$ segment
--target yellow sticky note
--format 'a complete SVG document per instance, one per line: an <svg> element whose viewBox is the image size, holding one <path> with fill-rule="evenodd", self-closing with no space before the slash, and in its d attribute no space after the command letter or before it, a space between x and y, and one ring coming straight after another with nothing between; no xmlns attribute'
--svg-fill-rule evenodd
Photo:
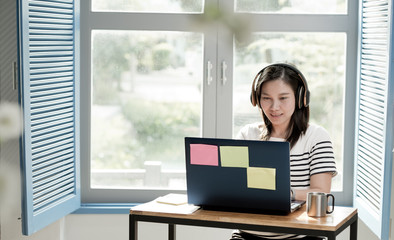
<svg viewBox="0 0 394 240"><path fill-rule="evenodd" d="M249 166L249 158L248 147L244 146L220 146L220 152L221 166L224 167L240 167L245 168Z"/></svg>
<svg viewBox="0 0 394 240"><path fill-rule="evenodd" d="M254 167L250 167L248 168L247 169L247 180L248 188L254 188L272 190L276 190L276 169L274 168L264 168Z"/></svg>

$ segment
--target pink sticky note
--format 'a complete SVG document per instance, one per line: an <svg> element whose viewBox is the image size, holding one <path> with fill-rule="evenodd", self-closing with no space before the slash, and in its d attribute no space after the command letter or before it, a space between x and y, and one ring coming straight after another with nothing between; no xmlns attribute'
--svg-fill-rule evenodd
<svg viewBox="0 0 394 240"><path fill-rule="evenodd" d="M218 166L218 147L214 145L200 144L190 144L190 163L192 164L199 165L203 165Z"/></svg>

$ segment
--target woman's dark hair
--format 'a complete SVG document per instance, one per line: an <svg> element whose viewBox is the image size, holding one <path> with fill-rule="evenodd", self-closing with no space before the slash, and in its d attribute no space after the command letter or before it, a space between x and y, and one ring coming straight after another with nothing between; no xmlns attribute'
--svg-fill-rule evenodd
<svg viewBox="0 0 394 240"><path fill-rule="evenodd" d="M256 93L257 102L262 113L263 118L265 125L262 136L261 135L262 140L267 140L271 137L272 129L272 125L268 118L264 113L260 105L260 102L262 85L267 82L277 80L282 80L292 88L295 95L296 103L295 110L291 118L290 124L287 133L286 141L290 142L289 143L292 148L298 140L301 135L304 134L307 129L309 121L309 106L304 106L300 108L297 105L297 99L301 96L297 96L298 90L303 83L298 73L291 68L283 65L273 65L265 68L257 82L256 87Z"/></svg>

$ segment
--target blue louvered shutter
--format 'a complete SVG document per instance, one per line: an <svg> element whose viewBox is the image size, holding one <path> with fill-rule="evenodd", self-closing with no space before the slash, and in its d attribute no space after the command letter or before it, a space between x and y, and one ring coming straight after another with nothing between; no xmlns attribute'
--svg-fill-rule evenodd
<svg viewBox="0 0 394 240"><path fill-rule="evenodd" d="M391 183L393 136L393 102L392 53L392 39L391 35L392 13L392 4L390 0L363 0L360 6L361 14L360 55L358 84L357 121L355 154L356 160L355 165L354 204L359 210L359 216L380 239L389 239L390 213Z"/></svg>
<svg viewBox="0 0 394 240"><path fill-rule="evenodd" d="M21 100L24 112L24 132L22 140L23 198L23 209L22 213L23 229L23 234L29 235L37 231L79 208L80 204L79 149L79 21L79 7L78 2L71 0L54 0L50 1L30 0L19 1L21 75L22 86L21 95Z"/></svg>

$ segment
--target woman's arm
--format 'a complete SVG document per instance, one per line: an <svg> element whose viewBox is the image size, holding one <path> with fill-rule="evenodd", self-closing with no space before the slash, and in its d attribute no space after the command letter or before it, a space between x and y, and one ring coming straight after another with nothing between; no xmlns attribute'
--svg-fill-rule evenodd
<svg viewBox="0 0 394 240"><path fill-rule="evenodd" d="M330 171L325 173L321 173L312 175L310 181L310 188L308 189L296 189L298 190L293 189L293 190L295 194L295 199L298 200L306 200L308 191L309 192L321 192L330 193L331 187L331 180L333 175Z"/></svg>

